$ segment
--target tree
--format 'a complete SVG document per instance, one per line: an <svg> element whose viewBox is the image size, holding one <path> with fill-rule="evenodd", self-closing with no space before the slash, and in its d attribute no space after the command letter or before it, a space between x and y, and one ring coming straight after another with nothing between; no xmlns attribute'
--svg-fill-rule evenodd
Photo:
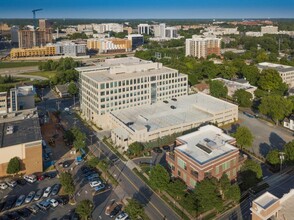
<svg viewBox="0 0 294 220"><path fill-rule="evenodd" d="M255 85L256 85L258 79L259 73L259 71L257 67L255 66L250 66L247 65L243 66L243 67L241 71L244 78L246 78L246 80L248 80L250 84Z"/></svg>
<svg viewBox="0 0 294 220"><path fill-rule="evenodd" d="M76 96L74 95L78 94L79 89L78 88L74 82L72 80L68 86L68 93L72 96Z"/></svg>
<svg viewBox="0 0 294 220"><path fill-rule="evenodd" d="M231 185L230 181L227 175L227 174L224 173L220 179L219 182L219 188L220 194L221 194L223 199L228 199L226 198L230 195L228 195L229 189Z"/></svg>
<svg viewBox="0 0 294 220"><path fill-rule="evenodd" d="M170 178L169 174L165 168L162 165L158 164L156 166L151 169L150 176L150 185L155 188L159 190L159 191L164 190L166 189L170 180Z"/></svg>
<svg viewBox="0 0 294 220"><path fill-rule="evenodd" d="M83 219L87 220L90 215L91 217L91 214L94 208L93 202L89 200L83 200L77 205L76 210L77 214L79 214L79 216Z"/></svg>
<svg viewBox="0 0 294 220"><path fill-rule="evenodd" d="M60 174L60 182L62 186L65 193L71 196L73 195L75 191L75 187L73 179L72 174L68 172L64 172Z"/></svg>
<svg viewBox="0 0 294 220"><path fill-rule="evenodd" d="M185 194L185 191L187 188L186 184L181 180L180 179L176 179L175 181L169 183L168 186L168 193L170 194L177 199L178 199L182 198Z"/></svg>
<svg viewBox="0 0 294 220"><path fill-rule="evenodd" d="M241 149L241 151L243 147L247 147L247 148L251 147L253 142L254 138L251 132L247 127L241 126L239 127L238 127L236 132L234 136L236 139L237 145L239 145Z"/></svg>
<svg viewBox="0 0 294 220"><path fill-rule="evenodd" d="M210 86L210 94L215 97L218 98L222 98L220 97L224 98L226 97L228 93L228 89L227 88L224 84L223 82L217 80L213 80L209 82Z"/></svg>
<svg viewBox="0 0 294 220"><path fill-rule="evenodd" d="M132 143L129 147L128 150L128 151L131 155L135 155L136 156L140 154L144 149L144 147L141 143L137 142Z"/></svg>
<svg viewBox="0 0 294 220"><path fill-rule="evenodd" d="M279 74L277 70L273 69L263 69L261 73L258 82L258 86L263 90L269 92L274 91L281 90L281 88L285 88L285 84L283 83L282 79Z"/></svg>
<svg viewBox="0 0 294 220"><path fill-rule="evenodd" d="M286 161L290 163L291 164L293 164L294 160L294 141L290 141L292 142L288 142L285 146L284 150L285 152L285 157Z"/></svg>
<svg viewBox="0 0 294 220"><path fill-rule="evenodd" d="M195 189L195 193L197 197L199 204L199 211L204 212L210 210L214 208L218 211L221 211L223 207L223 202L221 197L219 194L219 190L217 184L218 181L214 178L210 179L206 178L196 185Z"/></svg>
<svg viewBox="0 0 294 220"><path fill-rule="evenodd" d="M97 157L93 157L87 161L88 166L94 168L96 168L99 163L99 159Z"/></svg>
<svg viewBox="0 0 294 220"><path fill-rule="evenodd" d="M236 184L230 186L228 191L227 194L227 199L233 200L236 204L237 203L240 201L241 197L241 192L239 186Z"/></svg>
<svg viewBox="0 0 294 220"><path fill-rule="evenodd" d="M274 166L278 165L280 162L279 155L279 151L276 149L269 151L267 155L266 154L266 158L267 162Z"/></svg>
<svg viewBox="0 0 294 220"><path fill-rule="evenodd" d="M262 176L262 170L260 164L252 160L246 160L241 168L241 174L240 172L242 179L242 186L243 190L245 190L253 186L254 186L261 180Z"/></svg>
<svg viewBox="0 0 294 220"><path fill-rule="evenodd" d="M251 107L252 103L252 99L253 97L251 93L244 90L244 89L240 89L238 90L234 93L233 97L241 107Z"/></svg>
<svg viewBox="0 0 294 220"><path fill-rule="evenodd" d="M143 207L138 201L134 199L130 199L129 201L128 199L128 203L125 208L125 212L128 213L129 217L132 219L138 219L138 218L143 216L145 215Z"/></svg>
<svg viewBox="0 0 294 220"><path fill-rule="evenodd" d="M74 140L73 143L74 147L78 150L85 147L86 145L86 137L85 133L82 133L80 129L76 127L75 127L70 131L72 132L74 136Z"/></svg>
<svg viewBox="0 0 294 220"><path fill-rule="evenodd" d="M13 157L15 158L11 158L8 164L6 172L8 174L17 174L20 170L20 162L18 157Z"/></svg>
<svg viewBox="0 0 294 220"><path fill-rule="evenodd" d="M272 120L276 122L277 125L279 121L283 119L291 113L293 109L293 103L289 100L277 95L272 95L274 96L267 96L262 98L261 103L259 106L259 110L261 113L266 115L272 118Z"/></svg>

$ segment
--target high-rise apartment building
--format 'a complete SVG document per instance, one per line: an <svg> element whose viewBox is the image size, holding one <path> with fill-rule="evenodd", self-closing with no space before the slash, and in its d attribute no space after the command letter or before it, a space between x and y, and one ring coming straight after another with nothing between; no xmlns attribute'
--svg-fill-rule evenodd
<svg viewBox="0 0 294 220"><path fill-rule="evenodd" d="M150 33L150 25L148 24L139 24L138 27L138 34L144 34L149 35Z"/></svg>
<svg viewBox="0 0 294 220"><path fill-rule="evenodd" d="M170 39L176 38L178 37L177 28L175 27L166 27L165 30L165 37L168 38L172 38Z"/></svg>
<svg viewBox="0 0 294 220"><path fill-rule="evenodd" d="M105 115L115 110L124 109L136 106L155 103L159 100L164 100L183 95L186 95L188 91L187 75L179 74L177 70L165 67L160 63L155 63L132 57L126 58L108 59L96 66L76 68L79 72L80 88L80 105L83 115L89 120L91 120L100 126L107 117Z"/></svg>
<svg viewBox="0 0 294 220"><path fill-rule="evenodd" d="M11 41L13 44L17 44L19 39L18 40L18 35L19 27L17 26L12 26L10 31L11 35Z"/></svg>
<svg viewBox="0 0 294 220"><path fill-rule="evenodd" d="M87 42L87 48L96 50L100 53L107 53L126 52L131 51L132 45L132 41L128 39L112 38L97 38L99 39L94 38L92 39L88 39Z"/></svg>
<svg viewBox="0 0 294 220"><path fill-rule="evenodd" d="M199 58L204 57L202 58L206 58L208 55L213 54L220 55L221 41L221 39L214 36L203 36L193 35L192 38L188 39L186 39L186 56L191 56Z"/></svg>
<svg viewBox="0 0 294 220"><path fill-rule="evenodd" d="M161 23L157 25L155 25L153 26L154 36L154 37L158 38L156 37L161 38L165 38L165 33L166 35L165 28L166 30L166 25L165 23Z"/></svg>

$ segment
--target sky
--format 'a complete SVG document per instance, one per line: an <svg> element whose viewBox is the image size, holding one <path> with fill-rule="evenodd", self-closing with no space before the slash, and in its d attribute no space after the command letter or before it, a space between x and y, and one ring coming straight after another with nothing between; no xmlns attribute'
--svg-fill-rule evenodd
<svg viewBox="0 0 294 220"><path fill-rule="evenodd" d="M0 0L0 18L32 18L32 9L42 8L44 10L37 13L37 17L44 18L86 18L119 19L148 18L200 18L276 18L294 18L294 0Z"/></svg>

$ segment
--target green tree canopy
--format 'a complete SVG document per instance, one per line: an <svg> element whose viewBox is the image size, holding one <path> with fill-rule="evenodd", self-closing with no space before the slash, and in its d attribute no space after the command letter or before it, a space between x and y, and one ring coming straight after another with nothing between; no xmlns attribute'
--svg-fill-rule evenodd
<svg viewBox="0 0 294 220"><path fill-rule="evenodd" d="M248 148L251 147L253 142L254 138L251 132L247 127L241 126L239 127L238 127L236 132L234 136L236 139L237 145L240 146L241 150L244 147Z"/></svg>
<svg viewBox="0 0 294 220"><path fill-rule="evenodd" d="M246 80L248 80L250 84L255 85L256 85L256 84L258 80L259 75L259 71L257 67L256 66L246 65L242 68L241 72L244 78L246 78Z"/></svg>
<svg viewBox="0 0 294 220"><path fill-rule="evenodd" d="M209 82L210 86L210 94L215 97L218 98L224 98L226 97L228 93L228 89L227 88L224 84L223 82L217 80L213 80Z"/></svg>
<svg viewBox="0 0 294 220"><path fill-rule="evenodd" d="M227 194L227 199L233 200L235 203L239 203L239 202L241 198L241 192L239 186L236 184L234 184L230 186L228 191Z"/></svg>
<svg viewBox="0 0 294 220"><path fill-rule="evenodd" d="M293 109L293 103L289 100L277 95L273 95L271 96L267 96L262 98L261 103L259 106L259 110L261 113L266 115L272 118L272 120L276 122L277 125L278 121L283 119L291 113Z"/></svg>
<svg viewBox="0 0 294 220"><path fill-rule="evenodd" d="M277 70L273 69L263 69L261 73L258 82L258 86L263 90L268 92L279 91L282 89L280 88L285 88L285 84L283 83L282 79L279 74Z"/></svg>
<svg viewBox="0 0 294 220"><path fill-rule="evenodd" d="M233 97L241 107L251 107L252 105L252 99L253 97L251 93L244 90L244 89L240 89L238 90L234 93Z"/></svg>
<svg viewBox="0 0 294 220"><path fill-rule="evenodd" d="M159 191L164 190L166 189L170 180L170 178L169 174L165 168L162 165L158 164L152 168L150 174L150 185L155 188L159 190Z"/></svg>
<svg viewBox="0 0 294 220"><path fill-rule="evenodd" d="M79 128L75 127L71 129L72 134L73 132L74 139L73 144L76 149L80 149L85 147L86 145L86 137L85 133L81 132L81 130Z"/></svg>
<svg viewBox="0 0 294 220"><path fill-rule="evenodd" d="M94 208L94 205L92 201L88 200L81 200L83 201L79 202L76 208L76 211L82 219L88 220L88 217L90 217L92 212Z"/></svg>
<svg viewBox="0 0 294 220"><path fill-rule="evenodd" d="M294 162L294 140L290 142L289 142L286 144L284 149L285 153L285 158L288 163L293 164Z"/></svg>
<svg viewBox="0 0 294 220"><path fill-rule="evenodd" d="M129 154L137 156L138 155L144 150L144 148L143 144L142 144L138 142L135 142L131 144L128 149Z"/></svg>
<svg viewBox="0 0 294 220"><path fill-rule="evenodd" d="M8 164L6 172L8 173L6 174L15 174L19 172L20 170L20 162L18 157L14 157L12 158L11 158Z"/></svg>
<svg viewBox="0 0 294 220"><path fill-rule="evenodd" d="M75 187L73 179L72 174L68 172L64 172L60 174L60 182L62 186L65 193L71 196L73 195L75 191Z"/></svg>
<svg viewBox="0 0 294 220"><path fill-rule="evenodd" d="M275 166L279 164L280 162L279 155L279 151L275 149L270 151L269 151L267 155L266 154L266 159L269 164L270 162L270 164Z"/></svg>
<svg viewBox="0 0 294 220"><path fill-rule="evenodd" d="M242 188L245 190L251 187L256 185L262 178L262 170L260 164L252 160L247 159L241 168L241 174L240 172L242 179Z"/></svg>
<svg viewBox="0 0 294 220"><path fill-rule="evenodd" d="M138 218L143 216L145 215L143 207L138 201L134 199L130 199L129 201L128 199L128 203L125 208L125 212L128 213L129 217L132 219L138 219Z"/></svg>
<svg viewBox="0 0 294 220"><path fill-rule="evenodd" d="M181 180L180 179L176 179L176 180L169 183L168 186L168 190L167 190L169 194L170 194L177 199L178 199L182 198L185 194L185 191L187 188L186 184Z"/></svg>
<svg viewBox="0 0 294 220"><path fill-rule="evenodd" d="M75 83L74 83L72 80L68 86L68 93L72 96L74 96L78 94L79 90Z"/></svg>

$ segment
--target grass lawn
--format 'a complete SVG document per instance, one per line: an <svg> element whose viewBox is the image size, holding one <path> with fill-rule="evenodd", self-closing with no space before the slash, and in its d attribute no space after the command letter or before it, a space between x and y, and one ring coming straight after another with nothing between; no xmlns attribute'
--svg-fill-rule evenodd
<svg viewBox="0 0 294 220"><path fill-rule="evenodd" d="M42 62L0 62L0 68L9 68L22 67L33 66L37 66Z"/></svg>
<svg viewBox="0 0 294 220"><path fill-rule="evenodd" d="M55 76L57 73L56 71L37 71L39 72L24 73L21 75L29 75L38 76L45 77L49 79Z"/></svg>

